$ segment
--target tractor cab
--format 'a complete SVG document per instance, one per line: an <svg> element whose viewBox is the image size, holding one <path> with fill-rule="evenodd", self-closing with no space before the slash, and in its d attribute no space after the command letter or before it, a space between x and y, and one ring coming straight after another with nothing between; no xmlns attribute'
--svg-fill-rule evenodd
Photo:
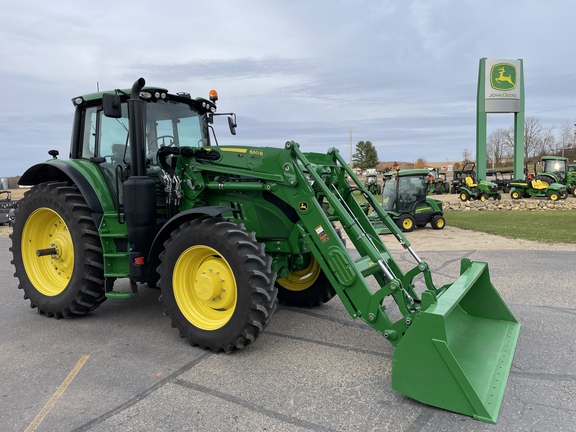
<svg viewBox="0 0 576 432"><path fill-rule="evenodd" d="M171 94L165 88L143 86L133 96L130 89L106 91L84 95L71 99L76 109L71 145L71 159L83 160L97 166L102 173L119 212L124 208L123 185L131 176L147 176L155 183L157 207L162 207L168 202L170 208L175 209L178 198L182 196L180 185L181 181L172 164L172 156L178 155L181 148L205 148L218 144L212 125L216 115L228 115L230 132L235 135L236 122L234 113L216 114L217 92L211 91L208 99L191 97L186 93ZM135 131L130 137L129 130ZM134 108L129 105L133 100Z"/></svg>
<svg viewBox="0 0 576 432"><path fill-rule="evenodd" d="M568 164L567 159L563 157L553 156L542 156L541 161L541 171L538 176L546 177L550 177L550 183L556 183L565 184L568 170Z"/></svg>

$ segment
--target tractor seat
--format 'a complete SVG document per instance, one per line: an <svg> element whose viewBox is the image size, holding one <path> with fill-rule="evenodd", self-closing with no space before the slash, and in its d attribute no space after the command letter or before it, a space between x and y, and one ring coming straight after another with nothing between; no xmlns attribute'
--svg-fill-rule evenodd
<svg viewBox="0 0 576 432"><path fill-rule="evenodd" d="M549 185L547 182L540 179L535 179L531 181L531 187L534 189L540 190L542 189L546 189Z"/></svg>
<svg viewBox="0 0 576 432"><path fill-rule="evenodd" d="M466 177L465 180L467 186L470 187L477 187L477 185L473 180L471 177Z"/></svg>

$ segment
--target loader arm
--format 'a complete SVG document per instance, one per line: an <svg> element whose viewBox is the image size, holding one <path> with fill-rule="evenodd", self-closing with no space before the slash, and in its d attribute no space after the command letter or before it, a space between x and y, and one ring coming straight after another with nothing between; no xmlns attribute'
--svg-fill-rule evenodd
<svg viewBox="0 0 576 432"><path fill-rule="evenodd" d="M337 149L329 149L327 153L303 153L297 143L290 141L282 149L266 147L220 147L180 150L177 169L186 180L180 211L205 206L223 206L232 209L222 214L254 233L272 261L272 269L280 279L307 267L297 267L311 253L351 317L360 319L384 336L395 348L392 363L392 383L394 389L421 402L469 415L493 423L498 415L520 327L490 282L487 264L462 260L460 277L451 284L435 287L429 265L420 259L405 236L341 157ZM374 228L353 193L362 193L380 220L415 261L413 267L403 272ZM353 258L339 235L340 226L358 253L359 258ZM397 304L401 318L392 320L385 301L389 297Z"/></svg>

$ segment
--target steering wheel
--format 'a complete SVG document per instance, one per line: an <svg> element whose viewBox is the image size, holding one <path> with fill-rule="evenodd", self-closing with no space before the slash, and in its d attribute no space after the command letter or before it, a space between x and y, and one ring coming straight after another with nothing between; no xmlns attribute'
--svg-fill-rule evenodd
<svg viewBox="0 0 576 432"><path fill-rule="evenodd" d="M175 144L175 140L174 136L170 135L160 135L162 136L158 136L157 138L150 141L149 140L149 145L153 145L152 144L161 140L162 140L162 146L165 146L166 144L166 139L170 139L173 141L168 145L170 146L174 146Z"/></svg>

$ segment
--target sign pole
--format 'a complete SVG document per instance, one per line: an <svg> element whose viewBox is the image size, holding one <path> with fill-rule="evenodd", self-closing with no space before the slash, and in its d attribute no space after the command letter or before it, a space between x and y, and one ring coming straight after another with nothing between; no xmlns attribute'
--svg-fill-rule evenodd
<svg viewBox="0 0 576 432"><path fill-rule="evenodd" d="M519 179L524 178L524 139L525 117L525 102L523 68L523 62L520 58L519 76L521 81L520 92L520 107L519 111L515 113L514 120L514 178Z"/></svg>
<svg viewBox="0 0 576 432"><path fill-rule="evenodd" d="M487 116L485 108L485 64L486 58L480 59L477 104L476 129L476 165L477 179L486 179L486 158L487 136Z"/></svg>

